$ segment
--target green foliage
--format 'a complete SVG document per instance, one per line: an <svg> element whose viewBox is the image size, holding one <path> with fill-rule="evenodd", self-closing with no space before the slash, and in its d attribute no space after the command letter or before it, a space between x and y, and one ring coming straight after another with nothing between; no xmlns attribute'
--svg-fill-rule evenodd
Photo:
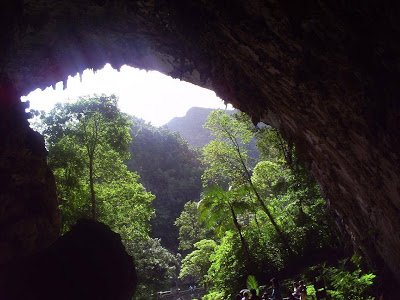
<svg viewBox="0 0 400 300"><path fill-rule="evenodd" d="M257 147L260 151L261 159L274 162L277 162L281 160L285 160L285 156L287 155L288 149L287 143L282 138L277 130L268 126L263 126L256 132Z"/></svg>
<svg viewBox="0 0 400 300"><path fill-rule="evenodd" d="M128 147L131 140L130 129L131 123L127 117L120 112L117 106L117 100L115 96L101 96L99 97L85 97L72 104L59 104L47 115L42 115L42 127L49 153L49 164L55 175L56 182L63 222L63 231L65 231L81 217L93 217L107 224L116 232L120 234L128 252L134 256L140 281L138 299L146 299L148 292L156 292L160 288L169 286L176 277L177 258L160 245L160 241L149 238L150 222L154 214L152 203L155 197L144 188L137 173L129 171L125 162L130 157Z"/></svg>
<svg viewBox="0 0 400 300"><path fill-rule="evenodd" d="M265 197L278 196L283 195L287 191L288 185L288 180L290 180L290 171L285 168L282 163L269 161L266 160L258 162L253 171L252 181L257 188L260 193Z"/></svg>
<svg viewBox="0 0 400 300"><path fill-rule="evenodd" d="M251 170L245 145L250 142L254 135L252 128L253 126L248 116L242 113L229 116L220 111L216 111L215 113L211 114L206 124L217 138L218 142L231 151L234 156L227 160L227 155L223 156L219 155L206 159L208 166L205 172L207 176L207 171L212 170L218 171L223 174L228 174L229 178L228 185L235 188L246 184L250 192L261 209L267 216L282 243L283 247L289 254L293 254L288 238L283 231L278 223L277 223L273 214L253 183L251 176ZM226 167L226 165L235 167L229 171L225 168L221 169L220 165ZM237 226L242 241L244 240L243 235L240 233L239 226ZM204 178L203 174L203 180L205 179L210 183L210 178ZM248 247L242 247L247 251ZM227 173L222 173L222 171L228 171ZM250 260L249 253L247 256ZM235 166L232 162L236 162ZM214 172L216 175L218 172Z"/></svg>
<svg viewBox="0 0 400 300"><path fill-rule="evenodd" d="M229 116L221 111L215 111L210 116L206 124L216 138L203 148L202 161L205 168L202 178L204 189L198 207L199 213L198 217L205 227L213 232L217 245L211 257L211 265L202 281L208 284L209 295L216 293L226 300L236 291L238 286L244 287L248 274L254 274L254 280L271 277L294 264L305 266L315 253L335 246L335 239L325 203L316 184L296 159L293 145L283 140L277 132L267 126L261 129L256 135L263 159L255 164L247 154L247 144L255 135L249 118L243 114Z"/></svg>
<svg viewBox="0 0 400 300"><path fill-rule="evenodd" d="M321 249L329 245L334 239L332 229L333 224L329 223L329 216L327 212L326 204L320 195L315 182L310 183L301 182L298 176L281 160L277 162L265 161L259 162L254 169L252 177L254 184L263 196L271 212L276 216L276 220L284 229L287 235L291 237L291 243L293 247L298 254L313 249ZM268 230L270 236L274 236L273 228Z"/></svg>
<svg viewBox="0 0 400 300"><path fill-rule="evenodd" d="M79 218L93 216L90 211L91 205L92 183L96 204L96 218L104 222L121 234L124 240L130 240L134 235L141 236L147 236L149 229L149 221L153 214L151 206L154 196L147 192L142 185L138 182L139 178L137 174L129 171L123 161L129 157L128 146L131 139L129 132L130 123L127 117L120 112L117 106L117 98L113 96L101 96L80 98L77 102L70 104L59 104L47 115L42 116L43 126L49 152L49 164L55 175L58 193L60 200L63 219L64 231L68 229Z"/></svg>
<svg viewBox="0 0 400 300"><path fill-rule="evenodd" d="M257 281L257 280L254 275L250 275L247 277L246 284L247 288L251 290L252 289L256 290L258 296L259 292L259 285Z"/></svg>
<svg viewBox="0 0 400 300"><path fill-rule="evenodd" d="M118 178L115 175L111 181L103 183L99 186L97 194L99 199L101 199L101 204L100 209L101 213L100 220L109 225L112 229L120 234L124 240L129 240L135 238L147 238L150 230L150 221L154 214L151 206L154 196L145 190L143 186L138 181L138 175L127 170L126 166L121 163L121 167L114 169L119 170Z"/></svg>
<svg viewBox="0 0 400 300"><path fill-rule="evenodd" d="M41 117L43 125L42 127L49 152L49 164L56 176L59 195L63 202L62 209L65 213L64 230L76 220L68 218L74 215L87 216L98 219L99 215L98 207L99 201L96 197L96 185L113 178L109 173L115 169L108 166L113 164L113 159L125 160L129 157L128 146L131 140L129 132L130 123L127 117L120 112L117 106L117 98L113 96L98 96L93 97L82 97L77 102L70 104L59 104L48 114ZM65 204L67 197L69 203ZM88 202L83 201L87 197Z"/></svg>
<svg viewBox="0 0 400 300"><path fill-rule="evenodd" d="M202 300L225 300L226 298L224 297L224 293L222 292L213 291L211 292L210 292L202 297Z"/></svg>
<svg viewBox="0 0 400 300"><path fill-rule="evenodd" d="M247 271L244 262L244 256L241 250L239 237L231 231L227 231L216 248L210 259L212 263L207 273L208 290L212 292L218 292L224 295L223 299L228 299L235 290L237 292L238 287L243 287L246 281L247 275Z"/></svg>
<svg viewBox="0 0 400 300"><path fill-rule="evenodd" d="M316 291L313 285L307 285L306 288L306 292L308 297L312 299L314 299L316 296Z"/></svg>
<svg viewBox="0 0 400 300"><path fill-rule="evenodd" d="M172 254L162 246L159 239L145 238L138 238L140 239L131 240L126 243L126 247L128 252L133 254L135 261L138 278L138 287L135 295L135 299L149 299L151 294L156 294L157 291L168 289L172 286L177 278L177 269L179 262L177 257Z"/></svg>
<svg viewBox="0 0 400 300"><path fill-rule="evenodd" d="M241 212L245 210L249 207L248 196L248 191L244 188L231 189L226 191L216 185L207 189L203 194L201 200L198 205L199 213L200 213L199 217L206 227L214 230L217 236L223 236L224 232L227 230L235 228L235 212Z"/></svg>
<svg viewBox="0 0 400 300"><path fill-rule="evenodd" d="M241 112L236 113L232 115L227 114L224 110L214 110L209 116L205 125L205 128L209 129L215 137L219 140L231 142L234 140L238 143L248 144L253 137L252 127L254 127L247 115Z"/></svg>
<svg viewBox="0 0 400 300"><path fill-rule="evenodd" d="M217 184L226 188L230 185L237 185L243 183L246 170L251 167L251 163L248 154L247 146L253 137L253 133L251 129L252 125L248 117L241 113L229 115L225 112L221 110L216 110L211 113L205 125L212 133L216 139L212 141L203 148L202 162L206 167L202 177L204 187Z"/></svg>
<svg viewBox="0 0 400 300"><path fill-rule="evenodd" d="M129 169L140 173L140 182L150 191L157 197L153 203L156 215L152 222L152 236L160 238L163 245L172 251L176 251L178 247L178 231L176 226L174 226L174 222L182 210L185 203L191 200L199 200L201 189L200 177L202 172L197 152L189 148L187 144L178 135L174 134L163 128L156 128L139 119L133 118L132 134L133 138L133 142L130 147L131 157L128 163Z"/></svg>
<svg viewBox="0 0 400 300"><path fill-rule="evenodd" d="M217 184L223 187L228 188L233 182L243 182L243 169L239 158L235 150L224 142L213 140L203 148L202 159L205 170L202 176L203 186L205 187ZM246 153L241 153L245 160L247 159Z"/></svg>
<svg viewBox="0 0 400 300"><path fill-rule="evenodd" d="M211 240L204 239L194 244L195 250L189 254L182 260L182 264L181 269L179 276L180 279L186 279L192 282L198 282L204 284L206 283L206 278L207 272L211 265L210 257L214 252L216 245L215 241Z"/></svg>
<svg viewBox="0 0 400 300"><path fill-rule="evenodd" d="M351 299L358 300L374 299L373 297L368 295L369 288L372 286L376 275L372 273L363 273L360 267L356 262L355 264L353 258L353 264L349 266L345 264L347 262L342 261L340 267L328 267L324 269L324 275L327 279L332 287L332 288L327 291L331 295L332 299L343 300Z"/></svg>
<svg viewBox="0 0 400 300"><path fill-rule="evenodd" d="M179 217L176 219L175 224L179 229L179 250L185 251L189 251L193 250L195 243L205 238L206 236L206 229L204 228L199 220L199 215L198 206L197 202L189 201L185 205Z"/></svg>
<svg viewBox="0 0 400 300"><path fill-rule="evenodd" d="M128 146L131 140L129 132L130 121L126 116L119 111L117 104L118 98L113 95L109 96L101 95L102 96L82 97L75 103L57 104L53 110L47 115L42 115L42 121L45 126L43 134L48 145L53 145L59 141L63 136L72 136L78 141L84 143L85 147L90 147L94 144L107 144L118 153L122 155L127 155Z"/></svg>

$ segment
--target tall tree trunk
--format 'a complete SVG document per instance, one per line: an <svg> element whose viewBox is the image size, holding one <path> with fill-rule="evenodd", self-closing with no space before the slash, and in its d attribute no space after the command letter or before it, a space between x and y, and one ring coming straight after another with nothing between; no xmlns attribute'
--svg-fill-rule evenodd
<svg viewBox="0 0 400 300"><path fill-rule="evenodd" d="M236 139L229 133L232 142L235 147L235 149L238 154L240 161L241 164L246 175L246 179L249 184L255 195L257 200L261 206L261 207L268 217L278 235L284 246L290 255L294 253L292 249L291 248L289 241L284 233L276 222L272 214L262 199L252 181L250 172L249 171L245 163L238 143Z"/></svg>
<svg viewBox="0 0 400 300"><path fill-rule="evenodd" d="M96 201L94 186L93 169L93 155L90 155L89 158L89 179L90 191L91 209L91 215L92 219L97 220Z"/></svg>
<svg viewBox="0 0 400 300"><path fill-rule="evenodd" d="M274 218L266 205L259 194L257 190L253 184L251 179L250 178L249 183L256 197L264 212L265 212L273 226L279 237L283 243L285 247L290 254L293 254L293 250L291 248L289 241L284 233L276 222Z"/></svg>
<svg viewBox="0 0 400 300"><path fill-rule="evenodd" d="M259 237L261 238L262 235L259 223L258 221L257 212L258 211L254 210L254 219L256 224Z"/></svg>
<svg viewBox="0 0 400 300"><path fill-rule="evenodd" d="M240 224L239 223L237 219L237 217L232 205L229 202L229 206L232 216L234 225L237 230L239 234L240 240L246 257L249 264L251 263L251 259L250 252L248 246L248 244L242 233Z"/></svg>

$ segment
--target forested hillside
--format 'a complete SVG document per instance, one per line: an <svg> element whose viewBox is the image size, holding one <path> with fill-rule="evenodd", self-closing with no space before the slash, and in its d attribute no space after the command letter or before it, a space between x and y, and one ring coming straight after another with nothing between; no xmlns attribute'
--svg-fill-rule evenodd
<svg viewBox="0 0 400 300"><path fill-rule="evenodd" d="M213 140L213 136L211 132L208 128L204 127L209 116L215 109L208 108L192 107L188 111L184 117L178 117L174 118L165 125L163 126L171 131L178 133L185 140L186 140L191 147L200 149ZM258 160L259 152L256 146L256 140L253 138L246 146L252 159ZM224 110L226 114L230 115L239 111L235 110Z"/></svg>
<svg viewBox="0 0 400 300"><path fill-rule="evenodd" d="M173 223L182 210L185 203L191 200L199 200L201 189L201 169L198 154L195 150L189 149L188 145L178 134L174 134L164 128L157 128L146 123L142 120L133 117L132 135L133 141L130 147L131 157L128 163L128 168L139 173L141 183L156 196L153 205L155 209L155 217L152 222L152 236L161 239L161 244L173 251L177 251L178 243L178 232Z"/></svg>
<svg viewBox="0 0 400 300"><path fill-rule="evenodd" d="M252 289L254 294L269 296L271 292L265 284L273 277L279 279L282 294L286 296L293 292L293 280L307 292L310 299L314 299L321 289L334 300L372 299L375 276L358 255L354 255L342 242L349 240L338 231L318 186L297 158L293 143L284 140L278 132L269 126L255 127L246 114L240 112L212 111L203 125L212 133L212 138L203 148L194 150L179 135L164 128L157 128L143 121L120 112L116 96L103 96L84 97L71 104L59 104L49 113L41 115L36 128L44 134L49 153L48 162L55 176L64 233L80 218L88 218L102 222L119 234L128 253L134 258L139 282L135 300L156 299L157 292L175 287L202 286L205 293L202 300L228 300L244 287ZM253 148L257 150L257 156L252 155Z"/></svg>
<svg viewBox="0 0 400 300"><path fill-rule="evenodd" d="M165 127L172 131L180 134L192 147L196 147L200 148L202 147L212 140L211 131L203 127L209 115L214 109L196 107L192 107L187 111L186 115L182 117L178 117L174 118L167 123Z"/></svg>

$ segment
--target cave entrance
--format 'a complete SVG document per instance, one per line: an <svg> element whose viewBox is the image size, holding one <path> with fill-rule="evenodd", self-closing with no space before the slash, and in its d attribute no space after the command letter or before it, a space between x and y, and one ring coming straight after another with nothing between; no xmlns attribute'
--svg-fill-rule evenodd
<svg viewBox="0 0 400 300"><path fill-rule="evenodd" d="M60 207L63 233L67 233L78 219L92 217L109 225L115 231L120 233L127 249L141 265L151 265L156 271L144 274L140 281L144 281L147 287L154 285L152 290L167 289L175 284L177 273L173 271L178 263L178 231L174 223L187 201L199 201L201 189L201 172L198 149L209 141L210 135L202 126L213 109L227 109L226 105L211 91L170 77L157 72L150 72L123 65L118 72L108 64L100 71L85 70L79 75L69 77L66 83L59 82L43 90L37 89L21 99L30 103L31 127L44 135L48 152L48 163L55 176ZM108 131L106 127L119 126L121 120L113 116L109 119L96 118L95 113L99 112L107 114L115 103L118 112L128 115L132 140L128 144L128 153L119 152L109 141L94 143L94 136L109 135L124 138L120 133L123 127ZM90 158L90 148L96 148L92 153L95 158ZM130 240L126 237L130 234L135 236ZM128 199L126 204L120 199ZM153 262L159 257L158 263ZM184 140L175 134L180 134Z"/></svg>
<svg viewBox="0 0 400 300"><path fill-rule="evenodd" d="M46 110L33 118L32 127L43 133L49 153L48 163L55 176L64 237L80 218L90 218L103 222L120 235L128 253L135 257L139 278L138 295L169 289L179 283L186 287L202 284L202 279L211 267L209 259L215 249L229 247L240 249L241 255L232 251L222 254L223 259L233 258L242 263L244 272L255 275L265 282L268 275L265 268L288 278L298 273L306 261L310 265L319 263L329 255L337 260L341 254L333 229L326 226L313 231L318 222L329 218L325 204L314 181L309 180L295 157L292 145L284 140L277 131L266 125L263 158L258 160L253 124L248 116L225 113L216 116L213 123L215 136L204 156L208 167L202 168L197 151L191 148L204 146L209 140L199 142L206 119L212 108L227 108L213 92L165 76L160 73L143 71L126 66L117 71L108 66L95 73L89 70L67 80L67 88L63 90L64 84L58 83L44 91L37 90L22 99L31 101L31 111ZM187 258L199 253L208 260L199 272L184 272L190 265ZM274 265L273 260L262 259L271 255L269 244L276 241L282 266L290 263L290 270ZM299 230L299 255L294 255L296 246L287 233L303 227L308 230ZM199 211L211 217L205 226L196 217ZM186 139L187 143L165 129L177 131ZM181 243L181 228L186 230L185 244ZM53 99L62 100L62 104L54 105ZM299 177L296 184L290 176ZM306 193L308 197L301 197L296 194ZM195 233L188 234L187 226ZM242 281L241 275L237 272L236 277ZM292 261L284 260L291 255Z"/></svg>
<svg viewBox="0 0 400 300"><path fill-rule="evenodd" d="M2 11L4 24L1 84L2 101L13 106L1 111L2 133L5 137L3 173L8 178L16 178L16 184L10 181L2 191L9 203L18 202L17 209L5 209L2 243L9 244L9 236L16 236L2 259L7 260L18 253L28 253L52 243L57 235L57 220L54 205L54 182L47 175L43 152L35 136L26 130L25 121L14 96L25 92L35 85L51 83L55 77L59 80L88 66L96 67L112 59L114 64L141 62L141 66L159 70L168 63L169 74L201 74L203 83L209 82L219 94L253 116L255 120L265 119L291 137L324 189L333 209L337 211L361 250L377 266L394 274L399 282L400 275L399 200L398 84L398 29L397 9L392 5L366 2L356 7L345 2L331 5L322 1L309 2L305 9L284 2L235 1L231 8L209 2L194 3L190 1L137 3L133 1L71 1L66 4L53 1L9 1ZM43 215L34 210L34 220L26 216L25 210L34 200L45 207ZM18 169L10 162L20 162ZM28 189L36 193L22 193Z"/></svg>
<svg viewBox="0 0 400 300"><path fill-rule="evenodd" d="M180 134L183 139L188 142L189 147L200 148L210 140L210 132L202 127L208 115L212 109L231 109L212 91L181 80L175 79L156 71L142 70L125 65L118 70L112 68L110 64L106 64L102 69L95 71L87 69L80 74L69 76L65 82L59 82L43 90L37 89L22 97L22 101L29 101L32 115L30 122L32 128L43 134L44 115L49 115L51 110L55 108L56 103L63 105L72 105L81 97L88 97L88 95L115 95L117 99L117 106L121 112L133 117L132 123L139 124L132 127L133 139L138 141L131 146L131 156L135 157L134 151L141 151L140 140L145 138L143 126L147 126L146 130L161 130L157 128L165 127L172 132ZM155 236L161 238L164 244L173 251L177 251L177 233L169 217L166 218L170 225L166 231L164 222L156 222ZM155 189L156 183L151 180L150 172L158 172L155 165L151 170L141 162L131 159L129 167L134 170L138 171L148 190ZM156 135L152 134L153 141L143 141L143 143L154 143L147 148L148 153L156 151L157 146L154 140ZM164 172L169 172L175 168L173 162L169 162L170 166L165 166ZM65 118L62 111L54 112L53 118ZM199 193L191 193L186 201L199 198ZM168 198L161 200L162 194L157 195L155 202L168 202ZM165 206L156 214L165 218ZM57 122L53 122L51 126L58 126ZM45 134L46 139L51 138L49 134ZM167 182L159 184L168 186ZM182 202L178 207L182 208ZM174 218L178 217L175 212ZM164 137L165 140L171 137Z"/></svg>
<svg viewBox="0 0 400 300"><path fill-rule="evenodd" d="M74 76L69 76L65 82L59 82L43 90L37 89L22 97L22 101L30 101L30 109L49 111L58 102L72 102L82 96L98 94L104 94L109 95L114 94L119 98L118 105L122 112L138 117L155 126L163 126L175 117L183 117L191 107L218 108L223 109L228 108L219 97L212 91L190 83L173 78L156 71L143 70L124 65L118 70L112 68L110 64L106 64L102 69L95 71L88 69Z"/></svg>

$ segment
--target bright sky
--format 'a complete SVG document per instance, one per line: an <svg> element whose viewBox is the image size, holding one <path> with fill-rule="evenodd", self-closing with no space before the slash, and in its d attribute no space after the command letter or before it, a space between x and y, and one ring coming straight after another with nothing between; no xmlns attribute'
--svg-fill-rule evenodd
<svg viewBox="0 0 400 300"><path fill-rule="evenodd" d="M157 126L163 125L174 117L184 116L189 108L194 107L218 108L225 109L226 107L222 100L216 96L214 92L189 83L175 79L158 72L141 70L127 66L122 66L120 71L115 70L108 64L102 69L94 72L88 69L83 72L81 81L80 76L68 77L67 87L64 91L62 81L56 84L55 89L49 87L44 90L37 89L26 96L22 97L22 101L30 100L30 108L38 110L50 111L57 102L75 101L80 96L99 94L116 94L119 98L119 108L124 112L139 117Z"/></svg>

